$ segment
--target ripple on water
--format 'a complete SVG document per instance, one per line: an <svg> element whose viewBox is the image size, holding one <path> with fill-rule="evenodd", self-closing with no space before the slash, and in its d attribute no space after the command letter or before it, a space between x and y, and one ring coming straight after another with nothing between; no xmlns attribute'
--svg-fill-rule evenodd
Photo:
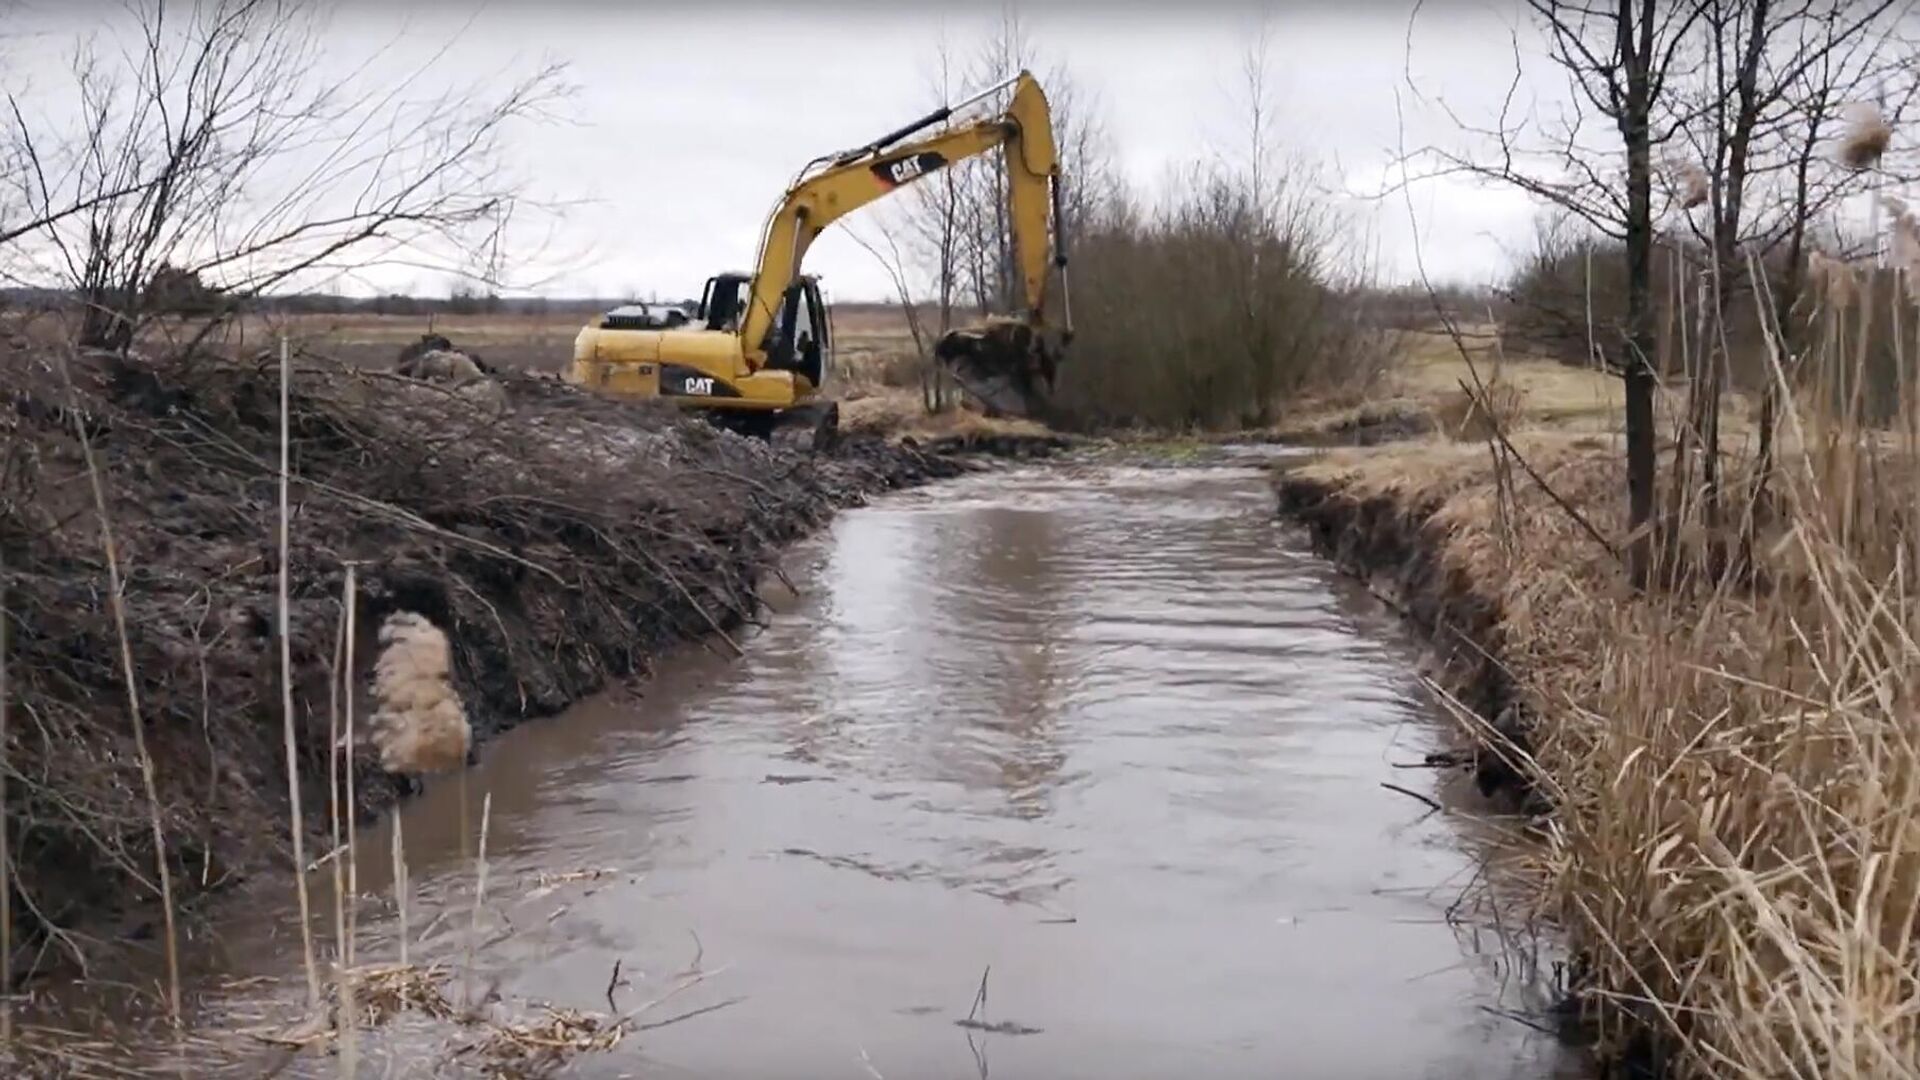
<svg viewBox="0 0 1920 1080"><path fill-rule="evenodd" d="M647 1033L589 1071L725 1076L976 1072L960 1019L991 965L991 1016L1043 1029L1037 1036L986 1039L994 1070L1009 1075L1547 1076L1557 1056L1517 1024L1489 1023L1487 1008L1518 1005L1439 918L1474 866L1451 824L1377 784L1428 782L1390 768L1436 739L1403 642L1365 596L1312 560L1275 523L1270 491L1257 469L1016 469L903 495L845 515L791 560L799 588L737 661L675 657L637 700L597 703L557 723L520 727L490 749L469 785L495 796L490 870L519 933L490 948L485 965L504 993L587 1008L603 1001L614 957L634 979L633 1004L699 955L714 978L684 998L687 1010L742 995L725 1011ZM450 784L407 808L407 837L427 892L463 903ZM579 866L619 867L621 875L541 892L526 883ZM284 932L270 935L251 963L291 973Z"/></svg>

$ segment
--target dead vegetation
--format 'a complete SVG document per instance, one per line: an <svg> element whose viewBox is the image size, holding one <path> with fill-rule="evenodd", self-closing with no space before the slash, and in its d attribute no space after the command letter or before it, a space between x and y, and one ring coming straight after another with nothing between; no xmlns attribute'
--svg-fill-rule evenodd
<svg viewBox="0 0 1920 1080"><path fill-rule="evenodd" d="M309 822L323 820L330 739L327 694L350 564L360 640L396 612L414 612L446 632L448 669L479 739L523 718L554 712L612 677L640 671L660 648L694 637L729 643L728 631L755 616L754 581L781 542L870 491L956 471L950 463L857 437L830 458L805 459L657 410L592 399L552 380L503 373L504 414L436 385L297 355L290 374L286 635L278 633L278 360L72 356L73 398L66 397L48 352L30 346L3 355L11 397L0 417L0 536L8 643L7 826L16 873L10 875L14 975L88 969L101 950L147 933L157 897L155 817L178 892L189 898L236 882L272 855L275 843L257 823L284 817L278 645L287 645L294 761ZM392 799L403 786L378 771L379 747L358 745L349 788L361 811ZM115 531L122 584L112 589L86 478L98 476ZM154 761L152 812L142 791L138 729ZM124 603L128 664L121 665L113 601ZM127 722L130 675L139 728Z"/></svg>
<svg viewBox="0 0 1920 1080"><path fill-rule="evenodd" d="M1844 297L1800 353L1778 348L1773 371L1785 401L1775 459L1756 458L1753 440L1735 444L1724 465L1730 491L1757 491L1755 470L1773 465L1767 499L1713 528L1697 494L1679 493L1657 533L1654 589L1634 589L1621 559L1631 525L1617 493L1625 478L1617 430L1522 406L1495 439L1424 441L1333 453L1280 479L1283 501L1335 553L1435 635L1439 686L1459 705L1461 722L1482 744L1482 785L1522 793L1544 817L1524 875L1527 916L1560 927L1576 952L1580 1001L1611 1059L1661 1064L1681 1076L1907 1076L1920 1066L1920 985L1913 980L1920 895L1920 753L1912 737L1920 622L1915 486L1920 410L1911 378L1874 409L1859 390L1881 340L1853 305L1896 302L1909 335L1919 313L1886 281ZM1690 402L1674 393L1660 397L1663 423L1685 425ZM1909 372L1920 347L1892 342ZM1663 456L1684 450L1684 440L1665 439Z"/></svg>

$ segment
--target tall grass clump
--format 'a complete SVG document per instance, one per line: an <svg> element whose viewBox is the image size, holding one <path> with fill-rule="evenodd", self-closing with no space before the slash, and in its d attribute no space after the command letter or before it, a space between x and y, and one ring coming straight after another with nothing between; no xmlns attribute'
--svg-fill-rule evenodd
<svg viewBox="0 0 1920 1080"><path fill-rule="evenodd" d="M1309 516L1360 533L1358 548L1431 551L1402 568L1421 608L1440 612L1441 682L1486 715L1461 714L1506 760L1481 778L1530 784L1544 842L1521 846L1528 896L1538 915L1562 933L1574 962L1574 987L1608 1059L1632 1058L1677 1077L1858 1078L1920 1075L1920 479L1920 307L1906 287L1913 270L1858 267L1823 254L1805 267L1812 294L1799 314L1774 308L1775 283L1756 257L1744 264L1758 353L1741 359L1771 380L1775 430L1763 455L1761 432L1743 427L1725 441L1721 516L1713 518L1694 476L1668 469L1653 574L1636 588L1619 556L1629 538L1618 446L1593 433L1505 415L1487 446L1431 441L1334 454L1295 470L1284 483ZM1693 413L1683 393L1658 397L1662 430L1685 427ZM1524 481L1490 461L1494 443L1525 460ZM1698 278L1679 278L1675 293L1697 292ZM1385 500L1403 513L1370 513Z"/></svg>
<svg viewBox="0 0 1920 1080"><path fill-rule="evenodd" d="M1072 255L1075 338L1072 363L1063 367L1058 398L1068 416L1084 426L1171 429L1221 429L1270 425L1288 401L1303 392L1363 384L1379 373L1387 359L1385 335L1362 320L1360 274L1340 260L1347 225L1303 182L1275 182L1216 169L1195 169L1180 177L1175 192L1149 211L1122 195L1105 204L1082 230Z"/></svg>
<svg viewBox="0 0 1920 1080"><path fill-rule="evenodd" d="M1920 1071L1920 664L1920 601L1915 366L1920 356L1920 312L1882 270L1865 290L1827 290L1812 333L1795 348L1770 312L1761 321L1762 363L1785 403L1771 498L1746 510L1753 555L1736 573L1712 572L1682 546L1660 592L1629 598L1601 573L1581 575L1549 622L1598 617L1595 654L1531 672L1542 715L1532 745L1536 775L1556 804L1548 852L1548 894L1586 963L1591 1005L1618 1043L1636 1040L1690 1076L1881 1078ZM1892 345L1901 379L1877 390L1867 375L1883 337L1864 329L1892 324L1905 328ZM1864 408L1868 389L1888 400Z"/></svg>

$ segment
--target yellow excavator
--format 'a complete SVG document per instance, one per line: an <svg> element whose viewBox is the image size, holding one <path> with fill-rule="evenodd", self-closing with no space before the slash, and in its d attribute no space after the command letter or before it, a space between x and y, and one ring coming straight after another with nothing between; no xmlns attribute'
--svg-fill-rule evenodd
<svg viewBox="0 0 1920 1080"><path fill-rule="evenodd" d="M935 358L992 414L1032 416L1045 413L1062 351L1072 335L1065 285L1066 256L1060 230L1061 177L1047 99L1032 74L1023 71L954 105L944 106L861 147L811 161L781 199L765 226L754 273L722 273L709 278L695 307L630 304L604 313L577 335L569 381L618 397L671 399L737 431L770 439L778 432L806 433L817 450L837 435L838 407L826 394L833 369L831 320L816 279L799 271L813 239L839 218L957 162L1004 146L1010 218L1024 306L1017 314L944 335L934 349ZM1004 112L922 136L922 132L1011 86L1010 104ZM1050 329L1044 316L1051 268L1061 275L1061 328Z"/></svg>

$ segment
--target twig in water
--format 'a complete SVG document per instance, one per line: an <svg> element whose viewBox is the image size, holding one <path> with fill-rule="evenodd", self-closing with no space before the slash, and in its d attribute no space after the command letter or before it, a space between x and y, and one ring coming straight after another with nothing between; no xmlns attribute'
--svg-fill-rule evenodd
<svg viewBox="0 0 1920 1080"><path fill-rule="evenodd" d="M1427 796L1398 785L1381 781L1381 787L1413 798L1427 805L1435 812L1443 812L1444 808L1439 802Z"/></svg>
<svg viewBox="0 0 1920 1080"><path fill-rule="evenodd" d="M973 1022L976 1017L982 1015L987 1002L987 996L988 978L990 974L990 964L983 969L983 974L974 1000L966 1019Z"/></svg>
<svg viewBox="0 0 1920 1080"><path fill-rule="evenodd" d="M621 1015L615 1022L617 1026L625 1027L637 1018L687 990L704 982L708 978L723 972L724 968L711 973L703 973L683 980L664 993Z"/></svg>
<svg viewBox="0 0 1920 1080"><path fill-rule="evenodd" d="M332 848L318 858L308 863L306 868L309 873L316 872L322 868L334 863L347 852L344 843Z"/></svg>
<svg viewBox="0 0 1920 1080"><path fill-rule="evenodd" d="M689 1019L726 1008L744 1001L745 997L733 997L720 1002L681 1013L663 1020L634 1025L629 1029L636 1032L659 1029Z"/></svg>
<svg viewBox="0 0 1920 1080"><path fill-rule="evenodd" d="M617 1004L615 1000L615 993L618 987L630 985L627 980L621 977L622 960L616 957L606 990L605 996L608 1003L610 1012L617 1012Z"/></svg>
<svg viewBox="0 0 1920 1080"><path fill-rule="evenodd" d="M1558 1031L1554 1028L1534 1020L1515 1010L1502 1008L1497 1008L1482 1004L1479 1009L1491 1015L1518 1023L1540 1033L1548 1035L1559 1035Z"/></svg>

